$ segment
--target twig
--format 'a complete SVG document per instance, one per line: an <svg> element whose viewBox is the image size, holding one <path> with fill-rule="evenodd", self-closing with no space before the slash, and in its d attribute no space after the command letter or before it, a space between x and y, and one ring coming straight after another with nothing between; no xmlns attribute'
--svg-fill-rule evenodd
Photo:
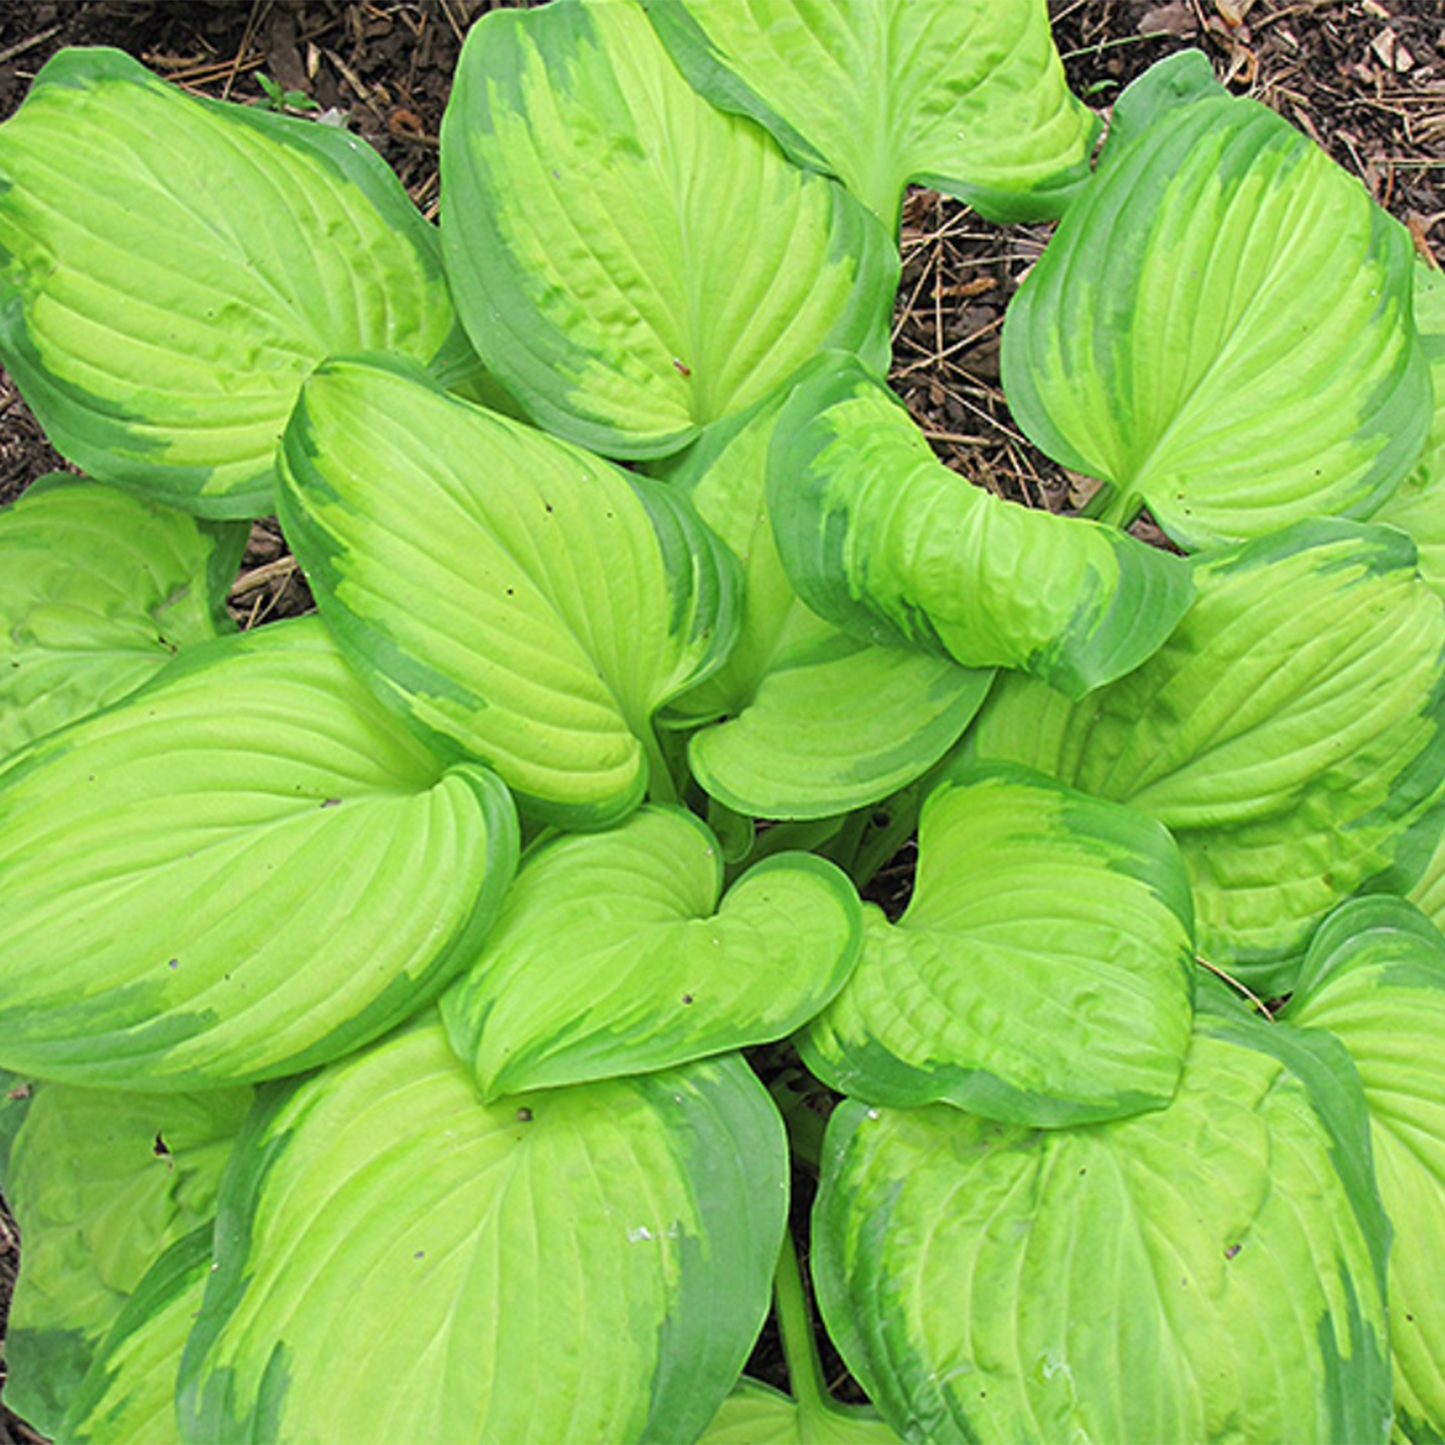
<svg viewBox="0 0 1445 1445"><path fill-rule="evenodd" d="M62 28L61 24L56 24L0 51L0 64L7 62L55 36Z"/></svg>
<svg viewBox="0 0 1445 1445"><path fill-rule="evenodd" d="M275 580L291 576L297 569L298 565L294 556L288 555L264 564L238 577L229 590L228 597L233 600L257 590Z"/></svg>
<svg viewBox="0 0 1445 1445"><path fill-rule="evenodd" d="M1196 955L1196 962L1215 975L1251 1002L1259 1012L1270 1022L1274 1022L1274 1015L1265 1003L1244 983L1200 955Z"/></svg>

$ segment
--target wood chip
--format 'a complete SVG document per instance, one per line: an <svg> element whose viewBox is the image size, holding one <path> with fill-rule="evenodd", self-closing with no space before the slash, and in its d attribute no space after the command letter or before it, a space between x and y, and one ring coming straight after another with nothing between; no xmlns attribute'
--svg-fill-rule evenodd
<svg viewBox="0 0 1445 1445"><path fill-rule="evenodd" d="M1371 49L1384 65L1397 73L1405 73L1412 69L1415 63L1414 58L1393 29L1387 26L1375 36L1371 43Z"/></svg>

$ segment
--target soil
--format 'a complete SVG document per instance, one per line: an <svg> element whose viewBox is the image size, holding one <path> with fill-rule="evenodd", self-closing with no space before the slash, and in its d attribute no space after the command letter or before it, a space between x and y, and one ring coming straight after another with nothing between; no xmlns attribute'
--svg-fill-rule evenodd
<svg viewBox="0 0 1445 1445"><path fill-rule="evenodd" d="M1055 33L1074 91L1103 112L1127 83L1162 56L1188 46L1203 48L1231 90L1263 100L1309 134L1411 230L1420 253L1440 265L1445 242L1445 0L1052 0ZM13 112L42 62L64 45L110 45L126 50L171 80L201 93L251 103L266 103L260 75L347 114L350 127L378 147L425 215L437 213L438 131L461 39L494 0L49 0L13 0L0 8L0 119ZM1026 504L1063 512L1081 504L1086 486L1036 451L1012 423L999 384L999 332L1006 304L1047 241L1048 226L999 228L937 192L918 190L908 197L902 234L904 269L896 314L893 383L943 460L975 483ZM307 609L311 601L274 521L257 522L231 605L243 627ZM39 476L63 466L6 375L0 371L0 505L12 500ZM19 1254L18 1233L0 1201L0 1336ZM749 1368L780 1385L784 1379L777 1341L766 1333ZM0 1405L0 1445L30 1445L39 1438ZM907 865L882 874L884 890L907 887ZM832 1355L833 1381L846 1397L857 1393Z"/></svg>

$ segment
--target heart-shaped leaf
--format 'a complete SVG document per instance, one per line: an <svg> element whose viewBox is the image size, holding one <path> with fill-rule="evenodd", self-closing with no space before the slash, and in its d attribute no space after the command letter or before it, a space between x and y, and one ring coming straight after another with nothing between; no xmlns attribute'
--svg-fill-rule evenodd
<svg viewBox="0 0 1445 1445"><path fill-rule="evenodd" d="M1004 666L1028 671L1075 697L1138 666L1166 639L1192 595L1188 564L1106 526L1017 506L972 485L939 463L901 405L853 359L839 356L834 366L816 371L796 387L779 419L770 452L768 504L779 554L803 602L836 625L876 643L920 647L972 667Z"/></svg>
<svg viewBox="0 0 1445 1445"><path fill-rule="evenodd" d="M0 762L23 745L121 698L150 678L178 649L232 629L223 602L245 544L245 528L207 524L111 488L56 474L36 482L13 506L0 510L0 711Z"/></svg>
<svg viewBox="0 0 1445 1445"><path fill-rule="evenodd" d="M205 517L248 517L270 512L275 441L306 374L329 353L392 348L449 374L470 357L449 298L435 235L380 157L355 137L328 126L186 95L117 50L64 50L45 66L16 116L0 129L0 355L52 442L91 475L145 492Z"/></svg>
<svg viewBox="0 0 1445 1445"><path fill-rule="evenodd" d="M736 1055L666 1072L481 1103L437 1020L428 1015L366 1051L274 1092L269 1106L253 1114L222 1192L215 1273L182 1366L181 1419L187 1440L378 1441L677 1442L700 1434L735 1381L765 1315L786 1212L787 1168L782 1123L759 1082Z"/></svg>
<svg viewBox="0 0 1445 1445"><path fill-rule="evenodd" d="M1290 991L1313 929L1337 903L1371 883L1411 884L1439 827L1430 812L1445 793L1445 612L1416 572L1414 544L1394 529L1320 518L1201 562L1196 567L1197 600L1165 647L1136 672L1077 706L1038 684L1012 679L997 688L980 717L972 745L979 757L1015 761L1044 771L1085 792L1143 810L1167 825L1182 849L1193 881L1201 952L1267 996Z"/></svg>
<svg viewBox="0 0 1445 1445"><path fill-rule="evenodd" d="M1400 481L1418 452L1430 419L1430 380L1411 317L1413 246L1408 233L1321 150L1263 104L1227 95L1198 51L1161 61L1120 98L1100 172L1069 212L1010 307L1003 333L1002 368L1010 408L1029 437L1060 463L1111 484L1120 518L1145 501L1170 538L1190 548L1264 536L1297 519L1324 514L1369 515Z"/></svg>
<svg viewBox="0 0 1445 1445"><path fill-rule="evenodd" d="M147 1271L98 1348L85 1377L76 1388L57 1433L69 1445L182 1445L176 1410L177 1377L183 1349L200 1308L205 1287L211 1272L214 1223L209 1221L170 1246Z"/></svg>
<svg viewBox="0 0 1445 1445"><path fill-rule="evenodd" d="M1420 265L1415 270L1415 320L1430 368L1435 401L1433 419L1423 453L1406 479L1375 516L1374 520L1402 528L1414 539L1419 550L1421 573L1439 595L1445 596L1445 273Z"/></svg>
<svg viewBox="0 0 1445 1445"><path fill-rule="evenodd" d="M1058 215L1072 190L1085 180L1098 120L1070 94L1051 34L1045 0L910 0L904 5L865 0L782 0L761 7L731 0L645 0L650 18L683 72L714 105L760 120L796 159L839 176L889 227L896 227L904 188L910 180L955 195L995 221L1033 219Z"/></svg>
<svg viewBox="0 0 1445 1445"><path fill-rule="evenodd" d="M1363 1099L1349 1060L1333 1040L1279 1026L1200 1015L1179 1092L1171 1107L1110 1124L1042 1132L939 1107L890 1112L846 1100L830 1121L814 1223L813 1271L822 1312L846 1362L893 1427L906 1439L1003 1445L1025 1440L1381 1442L1389 1433L1390 1381L1383 1280L1388 1228L1371 1181Z"/></svg>
<svg viewBox="0 0 1445 1445"><path fill-rule="evenodd" d="M223 1168L252 1100L253 1090L238 1087L194 1093L142 1094L124 1090L94 1090L47 1083L39 1086L15 1142L13 1164L6 1181L6 1196L24 1233L24 1257L7 1323L5 1403L47 1434L55 1434L101 1342L149 1268L170 1244L212 1217Z"/></svg>
<svg viewBox="0 0 1445 1445"><path fill-rule="evenodd" d="M960 668L949 659L917 650L868 644L825 621L798 599L779 559L766 506L767 452L789 387L787 383L751 412L713 425L668 474L671 484L685 488L703 518L741 561L745 577L740 634L721 669L670 705L668 718L685 726L705 722L688 741L690 771L709 794L742 814L765 818L808 819L836 816L879 801L913 781L941 758L975 715L993 678L987 671Z"/></svg>
<svg viewBox="0 0 1445 1445"><path fill-rule="evenodd" d="M1345 1045L1362 1079L1370 1120L1374 1161L1382 1201L1395 1229L1388 1268L1397 1424L1411 1441L1445 1436L1445 1062L1440 1051L1445 1032L1445 937L1406 902L1384 897L1349 902L1330 917L1314 939L1297 989L1283 1016L1298 1027L1327 1030Z"/></svg>
<svg viewBox="0 0 1445 1445"><path fill-rule="evenodd" d="M736 880L721 903L722 860L716 839L690 812L644 808L611 833L558 838L538 846L523 866L477 963L442 999L442 1014L455 1049L470 1063L485 1101L507 1093L649 1071L783 1037L802 1025L836 994L856 962L862 934L861 910L853 885L833 864L807 853L784 853L767 858Z"/></svg>
<svg viewBox="0 0 1445 1445"><path fill-rule="evenodd" d="M1168 833L1148 816L1085 797L1025 769L974 765L952 768L927 798L920 824L917 881L906 913L892 926L877 907L868 908L862 960L841 993L803 1035L800 1048L808 1066L834 1088L870 1102L906 1106L942 1100L995 1118L1048 1127L1097 1120L1165 1106L1174 1094L1190 1034L1194 965L1192 906L1186 869Z"/></svg>
<svg viewBox="0 0 1445 1445"><path fill-rule="evenodd" d="M444 768L375 702L313 617L194 647L129 700L35 746L0 781L0 1065L81 1083L172 1088L253 1080L299 1071L354 1048L428 1003L475 953L515 869L519 841L515 813L504 786L480 764Z"/></svg>
<svg viewBox="0 0 1445 1445"><path fill-rule="evenodd" d="M442 129L443 246L460 313L478 351L537 421L550 431L613 456L658 457L681 449L704 424L758 401L822 346L861 351L881 374L888 362L888 324L899 264L887 231L837 184L797 169L754 122L716 110L689 88L633 0L500 11L482 17L467 37Z"/></svg>
<svg viewBox="0 0 1445 1445"><path fill-rule="evenodd" d="M412 370L380 360L329 361L308 380L284 440L279 513L337 640L383 699L452 755L486 759L537 817L568 827L604 828L632 811L648 787L666 800L671 783L654 738L651 717L667 700L718 665L736 632L736 563L677 493L499 415L448 396Z"/></svg>

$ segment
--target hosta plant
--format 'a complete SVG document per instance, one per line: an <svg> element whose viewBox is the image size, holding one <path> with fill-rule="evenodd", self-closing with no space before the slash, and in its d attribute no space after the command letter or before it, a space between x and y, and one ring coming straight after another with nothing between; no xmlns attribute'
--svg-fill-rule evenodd
<svg viewBox="0 0 1445 1445"><path fill-rule="evenodd" d="M559 0L484 17L467 38L442 134L439 231L358 138L305 118L186 97L116 51L62 52L0 133L0 356L79 477L49 478L0 517L0 1178L26 1240L7 1344L9 1404L65 1441L886 1442L1439 1439L1445 1431L1445 1068L1436 1045L1445 1009L1445 611L1438 593L1445 314L1402 229L1285 121L1219 87L1198 54L1163 62L1118 99L1108 136L1066 88L1042 0ZM1002 220L1059 218L1004 327L1004 378L1019 423L1045 451L1102 483L1088 518L1026 511L947 471L886 385L901 193L921 179ZM277 515L319 612L237 632L223 606L249 520ZM743 1373L772 1309L790 1392ZM869 1403L833 1401L819 1359L825 1330ZM872 881L906 843L918 851L907 904ZM1152 548L1126 529L1146 507L1174 545Z"/></svg>

